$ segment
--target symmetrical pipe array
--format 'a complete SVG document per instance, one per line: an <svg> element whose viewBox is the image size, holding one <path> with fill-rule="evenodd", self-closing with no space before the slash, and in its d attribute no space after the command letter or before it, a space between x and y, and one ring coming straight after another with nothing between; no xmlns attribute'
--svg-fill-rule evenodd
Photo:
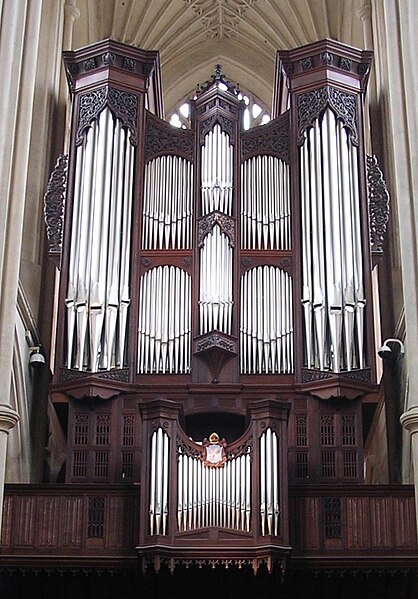
<svg viewBox="0 0 418 599"><path fill-rule="evenodd" d="M106 107L85 131L83 143L77 148L72 223L72 231L66 304L67 312L67 367L94 371L116 367L123 367L128 307L130 302L129 278L134 158L135 151L129 140L130 134Z"/></svg>
<svg viewBox="0 0 418 599"><path fill-rule="evenodd" d="M277 157L262 155L247 159L241 167L241 249L254 249L275 250L291 248L290 195L289 184L289 166Z"/></svg>
<svg viewBox="0 0 418 599"><path fill-rule="evenodd" d="M171 249L191 249L193 192L193 163L179 156L164 155L156 158L146 164L145 171L143 218L142 249L166 250Z"/></svg>
<svg viewBox="0 0 418 599"><path fill-rule="evenodd" d="M364 310L366 301L363 285L359 186L358 173L358 148L351 143L349 131L328 107L321 118L315 120L313 125L308 131L306 140L300 149L300 159L303 277L302 300L304 316L305 360L306 367L337 372L364 367Z"/></svg>
<svg viewBox="0 0 418 599"><path fill-rule="evenodd" d="M267 428L260 438L260 508L261 530L261 535L279 535L280 508L279 501L279 470L278 439L277 435L271 428Z"/></svg>
<svg viewBox="0 0 418 599"><path fill-rule="evenodd" d="M178 507L177 518L179 531L183 531L212 526L231 528L237 530L250 531L251 519L251 464L249 447L246 454L230 459L221 468L209 468L204 465L200 457L186 455L180 446L179 450L178 473Z"/></svg>
<svg viewBox="0 0 418 599"><path fill-rule="evenodd" d="M219 226L215 225L210 233L205 237L204 244L200 252L200 290L199 295L200 317L200 333L204 334L213 330L218 330L227 334L231 334L232 322L232 308L233 304L232 293L232 271L233 251L230 246L228 237L222 232Z"/></svg>
<svg viewBox="0 0 418 599"><path fill-rule="evenodd" d="M169 464L169 437L160 426L152 435L151 440L151 459L150 482L150 497L149 510L150 534L163 535L167 534L168 506Z"/></svg>
<svg viewBox="0 0 418 599"><path fill-rule="evenodd" d="M220 126L216 124L213 129L205 137L203 146L201 150L201 205L202 215L208 214L214 211L219 211L229 215L233 214L232 213L233 181L233 147L230 143L229 135L221 130Z"/></svg>
<svg viewBox="0 0 418 599"><path fill-rule="evenodd" d="M292 281L289 274L277 267L271 266L259 266L244 273L241 278L240 341L240 365L242 373L255 374L276 374L293 372L293 314Z"/></svg>
<svg viewBox="0 0 418 599"><path fill-rule="evenodd" d="M165 265L153 268L148 271L142 276L140 281L139 346L138 373L170 373L179 374L189 372L190 368L191 322L191 277L187 272L177 267Z"/></svg>

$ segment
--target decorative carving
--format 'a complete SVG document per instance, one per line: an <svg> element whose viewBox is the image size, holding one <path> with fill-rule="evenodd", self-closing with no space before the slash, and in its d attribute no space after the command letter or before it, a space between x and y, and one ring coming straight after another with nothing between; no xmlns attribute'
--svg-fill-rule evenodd
<svg viewBox="0 0 418 599"><path fill-rule="evenodd" d="M91 59L87 59L84 63L84 70L86 71L90 71L95 69L97 65L96 66L96 62L95 58L89 58Z"/></svg>
<svg viewBox="0 0 418 599"><path fill-rule="evenodd" d="M294 72L294 67L293 63L284 63L282 67L282 69L284 73L287 77L290 77Z"/></svg>
<svg viewBox="0 0 418 599"><path fill-rule="evenodd" d="M267 154L276 156L287 163L289 162L289 111L278 119L276 119L265 125L248 130L242 134L241 143L241 149L242 161L253 155Z"/></svg>
<svg viewBox="0 0 418 599"><path fill-rule="evenodd" d="M389 195L387 187L383 177L383 174L378 164L376 156L366 155L367 173L368 200L369 206L370 232L371 250L376 253L383 254L383 246L387 225L389 218Z"/></svg>
<svg viewBox="0 0 418 599"><path fill-rule="evenodd" d="M347 379L355 380L360 382L364 382L366 383L370 382L370 369L363 369L359 370L355 370L343 372L342 371L341 376Z"/></svg>
<svg viewBox="0 0 418 599"><path fill-rule="evenodd" d="M353 144L358 145L358 123L357 100L356 95L328 86L301 94L297 97L298 121L298 137L297 141L298 145L302 145L305 140L305 132L321 114L324 109L328 106L335 112L337 117L341 119L346 127L348 127L351 133L351 140Z"/></svg>
<svg viewBox="0 0 418 599"><path fill-rule="evenodd" d="M363 77L368 73L370 66L370 64L368 63L362 63L358 65L358 74L361 76L359 77Z"/></svg>
<svg viewBox="0 0 418 599"><path fill-rule="evenodd" d="M285 258L281 258L279 262L279 268L284 269L289 269L292 265L292 261L290 257L283 257Z"/></svg>
<svg viewBox="0 0 418 599"><path fill-rule="evenodd" d="M106 86L85 94L81 95L80 98L78 118L78 127L76 137L76 145L80 145L83 141L83 133L84 131L98 115L105 106L107 99L107 90Z"/></svg>
<svg viewBox="0 0 418 599"><path fill-rule="evenodd" d="M91 377L93 373L89 372L72 369L61 368L59 378L61 382L69 382L83 379Z"/></svg>
<svg viewBox="0 0 418 599"><path fill-rule="evenodd" d="M130 71L134 71L136 63L136 61L130 58L125 57L123 61L123 68Z"/></svg>
<svg viewBox="0 0 418 599"><path fill-rule="evenodd" d="M216 84L217 86L221 83L226 87L228 91L237 96L239 85L232 82L233 81L228 80L222 72L222 65L216 64L214 68L214 74L207 80L203 83L197 85L196 95L199 96L203 93L207 91Z"/></svg>
<svg viewBox="0 0 418 599"><path fill-rule="evenodd" d="M60 155L49 179L46 192L44 196L44 215L46 226L46 230L50 253L60 253L62 246L63 220L65 196L67 176L68 155Z"/></svg>
<svg viewBox="0 0 418 599"><path fill-rule="evenodd" d="M350 59L343 57L342 56L339 60L339 68L343 70L350 71L352 66L352 62Z"/></svg>
<svg viewBox="0 0 418 599"><path fill-rule="evenodd" d="M241 260L241 265L246 268L251 267L254 261L251 258L247 257L242 257Z"/></svg>
<svg viewBox="0 0 418 599"><path fill-rule="evenodd" d="M323 64L327 64L328 65L332 64L333 60L333 55L329 52L324 52L320 54L320 59Z"/></svg>
<svg viewBox="0 0 418 599"><path fill-rule="evenodd" d="M302 383L306 383L324 380L328 379L333 378L333 374L326 372L314 370L302 369Z"/></svg>
<svg viewBox="0 0 418 599"><path fill-rule="evenodd" d="M186 456L195 459L203 459L203 450L200 450L184 442L184 440L177 435L177 462L180 456Z"/></svg>
<svg viewBox="0 0 418 599"><path fill-rule="evenodd" d="M102 56L103 64L107 66L109 65L113 65L114 64L116 60L116 56L115 54L111 52L107 52Z"/></svg>
<svg viewBox="0 0 418 599"><path fill-rule="evenodd" d="M201 115L209 111L217 105L217 98L215 98L209 101L199 108L198 114Z"/></svg>
<svg viewBox="0 0 418 599"><path fill-rule="evenodd" d="M80 145L83 141L83 133L86 128L90 126L92 121L96 119L105 106L108 105L110 110L120 119L125 127L130 130L131 134L130 140L133 145L137 145L138 96L120 89L103 87L80 96L79 114L78 127L76 137L76 145Z"/></svg>
<svg viewBox="0 0 418 599"><path fill-rule="evenodd" d="M95 378L115 381L124 382L129 382L129 369L126 368L122 369L115 369L107 371L103 371L98 373L94 373L87 371L82 371L74 369L61 368L60 371L60 377L59 375L60 382L70 382L84 379L93 377Z"/></svg>
<svg viewBox="0 0 418 599"><path fill-rule="evenodd" d="M229 135L231 145L235 144L236 130L235 121L234 121L222 114L217 113L207 118L207 119L202 122L200 132L200 145L204 145L205 137L213 128L215 124L219 124L222 130Z"/></svg>
<svg viewBox="0 0 418 599"><path fill-rule="evenodd" d="M151 266L152 264L152 260L149 258L143 257L142 256L141 261L142 266L147 267Z"/></svg>
<svg viewBox="0 0 418 599"><path fill-rule="evenodd" d="M127 128L131 133L130 141L132 145L137 145L138 141L137 134L138 106L138 96L128 92L114 88L108 88L108 101L109 107L118 119L122 121L123 126Z"/></svg>
<svg viewBox="0 0 418 599"><path fill-rule="evenodd" d="M215 225L218 225L223 233L229 238L229 244L231 248L235 248L235 222L233 218L221 212L213 212L199 219L198 226L198 247L200 248L203 246L205 237L210 233Z"/></svg>
<svg viewBox="0 0 418 599"><path fill-rule="evenodd" d="M107 371L99 372L98 374L99 378L108 380L112 380L122 382L129 382L129 369L125 368L126 369L115 369Z"/></svg>
<svg viewBox="0 0 418 599"><path fill-rule="evenodd" d="M309 70L313 68L313 59L312 57L308 57L306 58L305 58L300 61L301 67L303 71Z"/></svg>
<svg viewBox="0 0 418 599"><path fill-rule="evenodd" d="M180 262L182 266L186 267L186 268L191 266L192 264L192 258L190 257L183 257Z"/></svg>
<svg viewBox="0 0 418 599"><path fill-rule="evenodd" d="M216 334L211 334L203 339L197 341L196 346L195 352L198 353L206 351L210 349L217 348L230 352L236 353L236 345L234 340L230 340L219 334L215 333Z"/></svg>
<svg viewBox="0 0 418 599"><path fill-rule="evenodd" d="M228 460L241 457L249 454L252 459L253 449L253 438L251 435L247 440L240 445L234 449L227 449L226 454Z"/></svg>
<svg viewBox="0 0 418 599"><path fill-rule="evenodd" d="M180 155L193 162L194 136L192 131L182 130L175 129L167 123L150 114L147 114L146 129L145 152L146 160L149 161L160 155L169 154L173 154Z"/></svg>

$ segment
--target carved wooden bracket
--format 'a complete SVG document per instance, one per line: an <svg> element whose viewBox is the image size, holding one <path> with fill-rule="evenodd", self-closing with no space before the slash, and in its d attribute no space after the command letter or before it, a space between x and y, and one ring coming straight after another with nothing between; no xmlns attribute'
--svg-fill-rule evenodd
<svg viewBox="0 0 418 599"><path fill-rule="evenodd" d="M46 192L44 196L44 216L45 220L47 237L49 245L49 254L51 258L59 262L61 254L62 245L64 208L67 177L68 155L60 154L49 179Z"/></svg>
<svg viewBox="0 0 418 599"><path fill-rule="evenodd" d="M219 383L219 375L226 362L231 358L237 355L238 351L236 338L225 334L219 331L215 331L199 337L195 340L194 355L201 357L208 363L212 376L212 383Z"/></svg>
<svg viewBox="0 0 418 599"><path fill-rule="evenodd" d="M371 249L374 254L383 254L383 244L386 232L387 225L389 218L389 193L381 170L378 164L376 156L366 155L367 173L367 181L370 225L370 235Z"/></svg>

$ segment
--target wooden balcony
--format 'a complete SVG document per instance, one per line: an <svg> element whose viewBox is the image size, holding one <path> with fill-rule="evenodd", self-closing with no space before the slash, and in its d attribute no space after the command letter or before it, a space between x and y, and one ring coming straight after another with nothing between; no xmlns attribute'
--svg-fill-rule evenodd
<svg viewBox="0 0 418 599"><path fill-rule="evenodd" d="M4 567L55 568L63 567L124 568L139 567L136 549L140 537L139 514L140 489L138 485L6 485L0 565ZM288 567L341 568L349 567L360 568L392 568L415 567L418 559L414 495L413 486L347 486L323 486L290 487L289 503L290 535L293 550ZM195 548L196 560L206 552L204 548ZM174 534L174 546L170 548L170 554L176 556L176 542ZM184 551L183 537L178 550Z"/></svg>

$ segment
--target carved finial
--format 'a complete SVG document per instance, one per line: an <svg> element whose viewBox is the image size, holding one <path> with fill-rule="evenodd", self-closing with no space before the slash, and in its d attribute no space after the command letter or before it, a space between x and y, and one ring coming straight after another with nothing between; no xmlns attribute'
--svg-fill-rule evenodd
<svg viewBox="0 0 418 599"><path fill-rule="evenodd" d="M222 65L220 64L216 64L215 67L215 80L220 80L222 77Z"/></svg>

